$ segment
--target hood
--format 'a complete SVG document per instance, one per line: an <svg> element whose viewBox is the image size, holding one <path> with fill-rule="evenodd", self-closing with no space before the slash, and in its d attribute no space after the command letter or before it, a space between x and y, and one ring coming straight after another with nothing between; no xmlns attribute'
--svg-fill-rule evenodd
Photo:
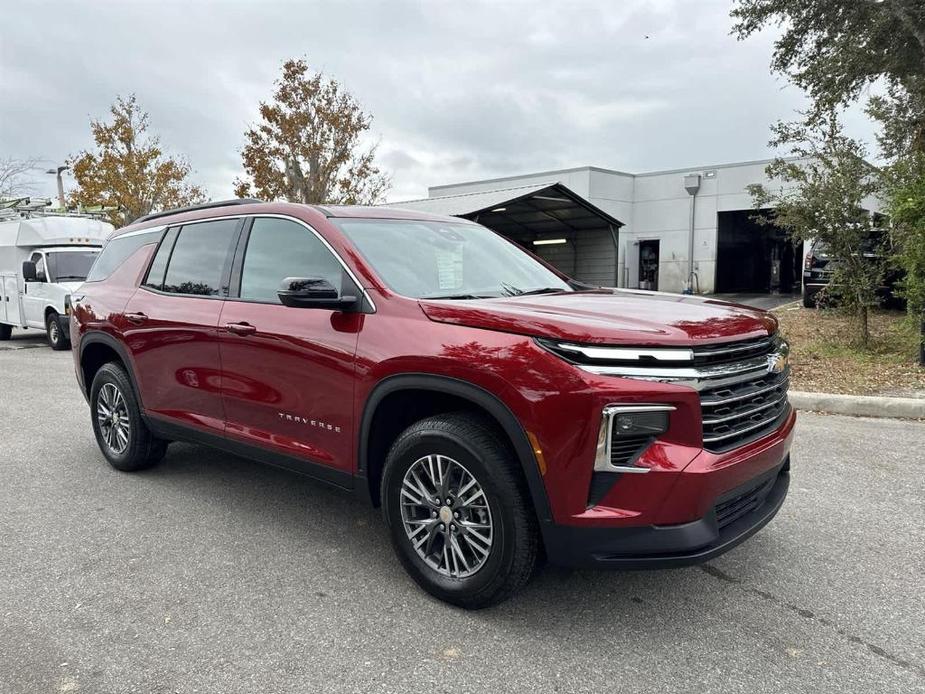
<svg viewBox="0 0 925 694"><path fill-rule="evenodd" d="M452 301L420 300L420 305L429 320L491 330L584 343L643 345L688 345L699 343L720 342L765 336L777 330L777 320L762 310L701 297L629 290L595 290L589 291L492 299Z"/></svg>
<svg viewBox="0 0 925 694"><path fill-rule="evenodd" d="M55 283L59 286L65 289L68 293L72 293L84 284L84 281L68 281L66 282L61 282Z"/></svg>

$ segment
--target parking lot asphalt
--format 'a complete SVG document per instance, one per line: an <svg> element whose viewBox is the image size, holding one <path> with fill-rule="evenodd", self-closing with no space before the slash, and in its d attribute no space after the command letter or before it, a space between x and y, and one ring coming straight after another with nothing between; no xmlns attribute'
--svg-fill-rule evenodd
<svg viewBox="0 0 925 694"><path fill-rule="evenodd" d="M174 444L161 466L141 474L118 473L105 463L91 435L88 409L75 385L70 354L49 351L37 333L0 346L0 692L184 693L327 692L904 692L925 691L925 423L800 414L795 446L790 496L776 519L744 545L702 567L655 572L613 573L546 568L518 597L496 608L469 614L428 597L406 576L393 554L378 513L319 483L200 447Z"/></svg>

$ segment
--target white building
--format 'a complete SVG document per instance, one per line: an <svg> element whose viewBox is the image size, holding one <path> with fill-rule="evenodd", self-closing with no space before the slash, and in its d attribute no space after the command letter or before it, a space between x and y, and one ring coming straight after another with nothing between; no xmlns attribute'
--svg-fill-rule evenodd
<svg viewBox="0 0 925 694"><path fill-rule="evenodd" d="M800 292L802 251L774 224L758 224L748 184L780 185L768 180L764 170L770 160L757 161L635 174L589 166L502 178L430 187L427 199L394 203L392 207L422 210L474 219L532 250L570 276L594 284L679 292L691 285L694 292Z"/></svg>

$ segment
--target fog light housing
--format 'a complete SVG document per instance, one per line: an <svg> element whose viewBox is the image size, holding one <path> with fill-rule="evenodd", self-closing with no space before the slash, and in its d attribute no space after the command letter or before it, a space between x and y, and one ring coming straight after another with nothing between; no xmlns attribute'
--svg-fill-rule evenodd
<svg viewBox="0 0 925 694"><path fill-rule="evenodd" d="M603 410L596 451L594 470L598 472L620 472L643 473L648 472L649 468L634 465L635 459L659 436L669 429L669 415L675 408L669 405L610 405Z"/></svg>

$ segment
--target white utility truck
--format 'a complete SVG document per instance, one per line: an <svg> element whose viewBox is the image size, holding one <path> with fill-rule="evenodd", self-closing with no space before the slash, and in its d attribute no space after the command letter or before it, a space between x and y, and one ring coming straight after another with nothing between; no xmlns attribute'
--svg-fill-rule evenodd
<svg viewBox="0 0 925 694"><path fill-rule="evenodd" d="M69 349L69 294L83 283L105 240L114 229L112 225L90 215L45 211L48 201L32 201L26 200L0 202L0 341L10 339L13 327L44 329L51 347L56 350Z"/></svg>

